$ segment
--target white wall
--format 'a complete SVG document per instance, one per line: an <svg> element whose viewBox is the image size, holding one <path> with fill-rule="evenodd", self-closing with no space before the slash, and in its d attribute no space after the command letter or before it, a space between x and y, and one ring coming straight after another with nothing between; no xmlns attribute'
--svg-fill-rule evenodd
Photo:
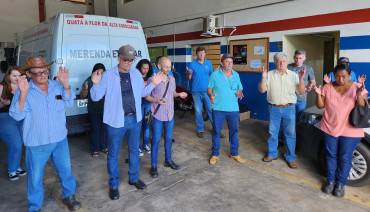
<svg viewBox="0 0 370 212"><path fill-rule="evenodd" d="M109 14L109 0L94 0L94 7L95 15L97 15L108 16Z"/></svg>
<svg viewBox="0 0 370 212"><path fill-rule="evenodd" d="M162 24L166 24L178 21L182 21L188 19L198 18L214 14L218 14L238 10L276 3L276 2L293 1L291 0L137 0L127 3L123 3L123 0L117 0L117 11L118 17L126 18L140 21L144 27L148 27Z"/></svg>
<svg viewBox="0 0 370 212"><path fill-rule="evenodd" d="M38 0L0 0L0 42L14 42L14 33L22 31L26 29L35 24L39 23Z"/></svg>
<svg viewBox="0 0 370 212"><path fill-rule="evenodd" d="M56 15L60 13L64 13L81 14L85 14L87 11L87 6L84 4L80 4L63 1L53 0L47 0L45 1L45 5L46 19L47 19Z"/></svg>

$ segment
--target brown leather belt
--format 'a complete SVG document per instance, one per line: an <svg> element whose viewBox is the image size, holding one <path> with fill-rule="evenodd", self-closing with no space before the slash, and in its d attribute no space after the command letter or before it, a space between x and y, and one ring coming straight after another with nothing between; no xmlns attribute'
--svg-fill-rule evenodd
<svg viewBox="0 0 370 212"><path fill-rule="evenodd" d="M272 106L279 107L279 108L283 108L293 105L293 103L287 103L289 104L282 105L278 105L272 104Z"/></svg>

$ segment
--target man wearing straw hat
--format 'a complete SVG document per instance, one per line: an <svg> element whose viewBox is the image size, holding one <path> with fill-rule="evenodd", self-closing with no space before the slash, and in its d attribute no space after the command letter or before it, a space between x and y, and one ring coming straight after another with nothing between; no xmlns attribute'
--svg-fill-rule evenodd
<svg viewBox="0 0 370 212"><path fill-rule="evenodd" d="M74 196L76 186L76 182L71 170L70 158L67 137L65 107L72 107L75 96L69 84L69 72L67 68L59 66L58 81L48 79L49 68L53 63L47 64L42 57L31 57L26 59L26 65L19 70L27 75L31 80L29 83L24 75L18 82L19 89L15 92L10 109L10 115L17 121L23 120L23 138L26 149L26 166L28 174L27 194L29 211L41 211L44 194L42 181L44 168L50 157L61 182L62 190L63 203L72 211L78 210L81 206Z"/></svg>

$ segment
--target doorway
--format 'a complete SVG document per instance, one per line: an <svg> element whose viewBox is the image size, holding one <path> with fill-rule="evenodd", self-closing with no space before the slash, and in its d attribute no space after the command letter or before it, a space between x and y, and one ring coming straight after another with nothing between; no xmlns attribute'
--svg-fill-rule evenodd
<svg viewBox="0 0 370 212"><path fill-rule="evenodd" d="M305 50L307 54L306 56L307 60L303 63L310 66L313 68L316 82L319 85L323 85L323 78L324 74L330 73L333 69L336 63L336 58L338 58L339 53L340 31L333 31L331 32L325 32L304 34L294 35L288 35L284 36L283 43L283 50L288 56L288 63L295 63L293 58L295 50L300 49ZM310 91L307 96L307 108L315 105L316 99L316 95L314 91Z"/></svg>

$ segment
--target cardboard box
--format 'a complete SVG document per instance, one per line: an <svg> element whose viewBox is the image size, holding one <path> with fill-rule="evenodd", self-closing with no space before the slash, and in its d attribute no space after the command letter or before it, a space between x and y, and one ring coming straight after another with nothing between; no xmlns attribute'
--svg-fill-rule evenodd
<svg viewBox="0 0 370 212"><path fill-rule="evenodd" d="M246 112L240 113L239 120L240 121L242 121L250 118L250 111L248 111Z"/></svg>

